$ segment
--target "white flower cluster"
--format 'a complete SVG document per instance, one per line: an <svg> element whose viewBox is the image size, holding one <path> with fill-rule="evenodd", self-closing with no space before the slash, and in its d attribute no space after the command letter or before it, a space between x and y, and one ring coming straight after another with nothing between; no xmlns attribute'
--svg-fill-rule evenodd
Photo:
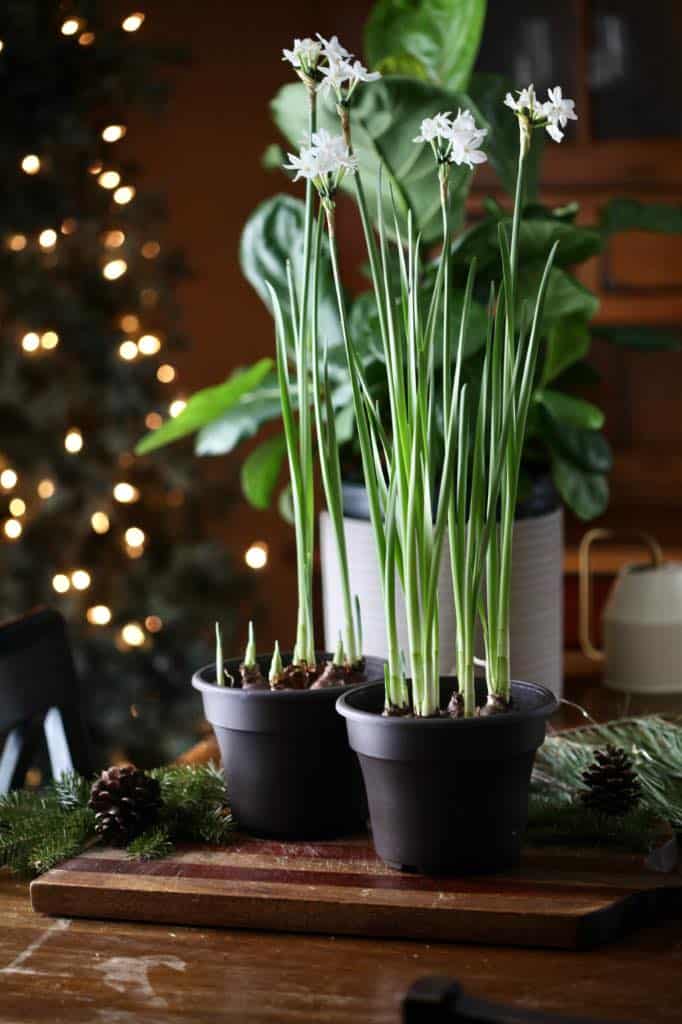
<svg viewBox="0 0 682 1024"><path fill-rule="evenodd" d="M342 135L332 136L328 131L321 129L312 135L312 143L310 147L301 149L299 156L289 153L289 163L284 165L285 169L296 171L294 182L302 178L313 181L321 195L331 197L336 189L342 177L348 172L355 173L358 165L357 158L350 152Z"/></svg>
<svg viewBox="0 0 682 1024"><path fill-rule="evenodd" d="M552 139L557 142L561 142L564 137L564 133L561 129L566 127L568 120L577 120L574 101L563 97L562 90L560 86L548 90L548 100L544 102L539 101L532 84L518 92L518 99L514 99L512 93L507 93L504 103L518 115L525 118L533 124L544 126Z"/></svg>
<svg viewBox="0 0 682 1024"><path fill-rule="evenodd" d="M322 49L321 43L310 38L301 39L295 38L292 51L288 49L283 49L283 59L289 62L296 69L308 73L316 68Z"/></svg>
<svg viewBox="0 0 682 1024"><path fill-rule="evenodd" d="M333 91L338 101L347 101L360 82L371 82L381 78L380 72L371 72L344 47L340 43L337 36L326 39L318 33L316 41L310 38L294 40L293 50L283 49L283 60L287 61L302 75L313 81L317 80L320 91Z"/></svg>
<svg viewBox="0 0 682 1024"><path fill-rule="evenodd" d="M422 121L419 135L413 141L417 143L430 143L439 162L448 160L458 165L465 165L471 168L486 161L486 155L480 148L488 130L477 128L470 110L459 111L453 121L450 112L442 112Z"/></svg>

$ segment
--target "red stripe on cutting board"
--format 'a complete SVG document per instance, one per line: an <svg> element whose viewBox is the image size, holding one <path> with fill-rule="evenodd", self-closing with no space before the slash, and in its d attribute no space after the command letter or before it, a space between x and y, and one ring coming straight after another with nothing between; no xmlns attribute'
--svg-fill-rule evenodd
<svg viewBox="0 0 682 1024"><path fill-rule="evenodd" d="M535 881L530 885L522 880L446 879L407 874L385 874L330 872L303 869L265 868L215 864L168 861L140 863L134 861L80 857L64 863L60 869L67 872L81 872L105 875L127 875L178 878L215 879L222 881L253 882L339 887L361 889L424 892L469 893L515 893L537 898L539 882ZM550 881L552 895L613 899L629 894L631 890L605 886L563 884Z"/></svg>

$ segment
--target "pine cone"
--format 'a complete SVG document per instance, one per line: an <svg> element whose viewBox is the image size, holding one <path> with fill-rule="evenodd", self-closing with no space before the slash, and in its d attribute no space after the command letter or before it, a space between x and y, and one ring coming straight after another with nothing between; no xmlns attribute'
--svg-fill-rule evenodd
<svg viewBox="0 0 682 1024"><path fill-rule="evenodd" d="M159 782L133 765L112 767L104 771L93 784L88 806L95 811L95 831L112 845L125 845L156 822L162 804Z"/></svg>
<svg viewBox="0 0 682 1024"><path fill-rule="evenodd" d="M624 749L609 744L604 751L596 751L594 763L581 775L587 787L581 794L582 801L586 807L606 815L623 816L635 807L641 798L641 788L631 759Z"/></svg>

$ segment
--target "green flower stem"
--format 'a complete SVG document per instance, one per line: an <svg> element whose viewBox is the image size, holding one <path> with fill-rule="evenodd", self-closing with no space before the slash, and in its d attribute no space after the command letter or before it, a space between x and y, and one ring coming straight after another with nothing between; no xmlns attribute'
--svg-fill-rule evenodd
<svg viewBox="0 0 682 1024"><path fill-rule="evenodd" d="M317 294L318 278L317 270L320 260L323 219L322 213L317 221L312 293L312 333L313 345L312 366L313 402L321 475L327 508L333 528L339 567L344 613L345 648L350 665L356 665L361 660L362 651L358 648L344 525L341 472L333 406L331 402L326 360L324 364L323 381L320 380L320 359L317 316L318 312Z"/></svg>
<svg viewBox="0 0 682 1024"><path fill-rule="evenodd" d="M387 622L389 629L389 662L387 670L387 706L392 707L408 707L408 698L400 662L395 609L395 587L392 575L395 571L395 563L391 556L393 542L393 528L389 525L388 544L383 512L377 468L375 464L370 422L360 382L362 373L349 337L343 289L341 281L335 229L334 205L326 204L325 210L332 270L339 312L342 334L351 383L353 404L358 431L364 477L368 493L370 514L381 572L382 589L385 605L388 609Z"/></svg>
<svg viewBox="0 0 682 1024"><path fill-rule="evenodd" d="M312 271L314 206L315 187L309 180L306 187L303 261L297 318L296 311L295 290L291 288L297 399L298 403L298 428L285 433L291 471L297 556L298 600L297 632L294 653L294 662L312 665L315 659L312 587L314 536L314 493L312 431L310 404L309 354L311 342L309 328L309 301ZM308 88L309 143L316 128L316 90ZM293 485L292 460L297 462L297 489ZM280 387L289 385L287 373L287 381L280 380ZM297 446L296 456L289 444Z"/></svg>
<svg viewBox="0 0 682 1024"><path fill-rule="evenodd" d="M515 402L515 409L506 456L501 488L499 530L494 531L487 568L487 584L493 595L488 600L488 624L486 656L488 667L488 680L490 691L509 701L511 693L511 676L509 651L511 596L512 549L522 443L525 430L518 421L522 411ZM508 394L511 387L511 369L515 351L517 330L516 326L518 283L518 258L520 225L524 203L526 160L530 145L532 128L525 118L519 117L519 152L509 257L509 268L506 284L505 362L503 370L502 390Z"/></svg>

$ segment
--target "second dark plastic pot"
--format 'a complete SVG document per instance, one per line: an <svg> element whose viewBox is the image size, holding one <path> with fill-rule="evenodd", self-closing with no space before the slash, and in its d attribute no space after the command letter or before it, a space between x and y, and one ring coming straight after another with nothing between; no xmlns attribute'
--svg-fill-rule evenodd
<svg viewBox="0 0 682 1024"><path fill-rule="evenodd" d="M240 828L257 835L294 839L324 838L360 830L367 818L366 798L357 759L349 747L344 723L334 709L339 696L352 691L353 687L336 687L318 690L245 691L238 687L218 687L215 683L215 666L208 666L194 674L192 685L202 693L205 716L212 726L220 749L231 807ZM383 660L366 658L366 680L383 679ZM239 679L239 659L225 663L228 672ZM268 673L268 657L258 659L263 673Z"/></svg>
<svg viewBox="0 0 682 1024"><path fill-rule="evenodd" d="M454 874L499 871L516 863L520 856L522 834L526 825L530 777L535 753L544 740L547 718L557 709L557 702L550 690L536 684L512 682L513 711L496 716L456 720L448 718L381 717L385 690L381 684L361 687L340 697L336 709L345 717L350 745L358 754L366 786L374 845L379 856L392 867L428 874ZM441 681L441 706L445 708L456 685L454 678ZM484 683L478 683L478 703L483 703Z"/></svg>

